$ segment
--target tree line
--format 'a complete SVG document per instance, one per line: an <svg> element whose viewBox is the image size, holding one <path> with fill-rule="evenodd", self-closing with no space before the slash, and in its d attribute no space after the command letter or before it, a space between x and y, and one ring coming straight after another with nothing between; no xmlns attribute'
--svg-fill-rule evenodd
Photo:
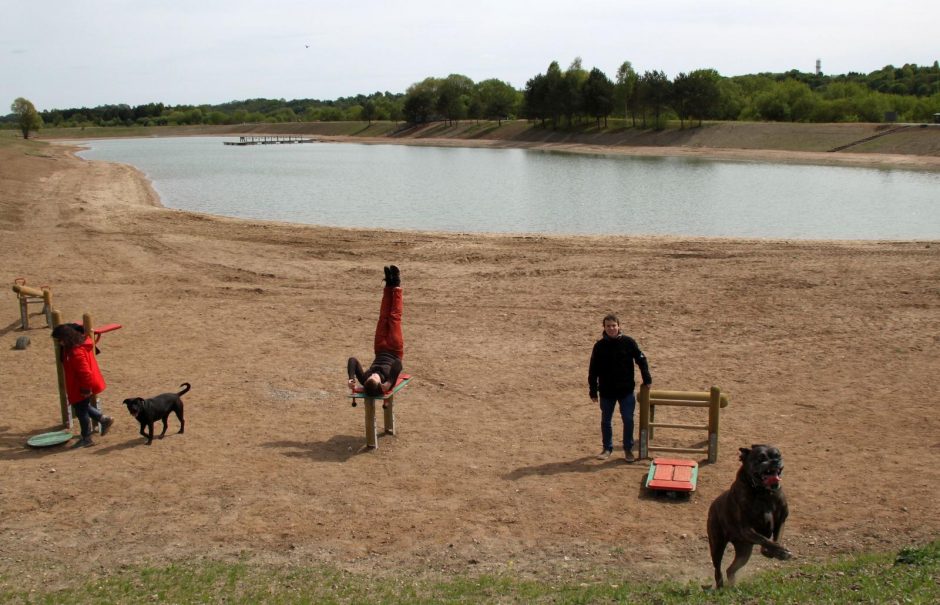
<svg viewBox="0 0 940 605"><path fill-rule="evenodd" d="M712 69L700 69L676 75L671 81L663 71L654 70L638 73L629 61L622 62L613 81L597 68L586 71L576 58L564 72L554 60L544 73L538 74L526 82L522 112L526 117L555 128L587 119L594 119L598 127L610 116L626 118L631 126L663 128L668 120L679 120L681 128L688 121L710 119L721 120L807 122L880 122L890 119L915 122L930 121L940 110L940 66L936 60L930 68L909 65L896 69L890 66L867 75L853 74L833 76L795 72L724 77Z"/></svg>
<svg viewBox="0 0 940 605"><path fill-rule="evenodd" d="M550 128L562 128L593 121L599 129L611 117L622 119L628 127L662 128L671 120L679 120L680 126L705 120L820 122L879 122L891 119L913 122L932 121L934 114L940 113L940 65L922 66L907 64L898 68L890 65L868 74L851 73L834 76L796 71L725 77L713 69L698 69L669 78L660 70L637 71L628 60L621 64L612 79L597 67L587 70L578 57L564 70L553 60L545 71L531 77L522 91L496 78L476 82L464 75L452 74L444 78L430 77L411 85L404 93L379 92L329 100L305 99L251 99L214 105L170 105L150 103L133 107L125 104L50 110L23 115L26 99L18 98L11 108L12 113L0 119L5 128L22 128L25 119L32 125L72 126L143 126L331 121L403 121L414 124L438 121L528 119Z"/></svg>

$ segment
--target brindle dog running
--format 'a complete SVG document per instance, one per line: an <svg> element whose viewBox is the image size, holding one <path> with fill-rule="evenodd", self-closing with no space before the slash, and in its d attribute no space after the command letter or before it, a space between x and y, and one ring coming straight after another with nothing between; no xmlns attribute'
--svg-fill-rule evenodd
<svg viewBox="0 0 940 605"><path fill-rule="evenodd" d="M754 545L761 545L761 554L767 557L785 560L791 557L791 552L778 543L789 512L787 502L780 483L783 470L782 455L776 447L752 444L751 448L740 448L740 459L742 464L731 487L715 499L709 508L707 526L711 557L713 563L716 588L724 586L721 565L724 550L729 542L734 546L735 556L727 571L728 585L734 585L736 573L748 562Z"/></svg>

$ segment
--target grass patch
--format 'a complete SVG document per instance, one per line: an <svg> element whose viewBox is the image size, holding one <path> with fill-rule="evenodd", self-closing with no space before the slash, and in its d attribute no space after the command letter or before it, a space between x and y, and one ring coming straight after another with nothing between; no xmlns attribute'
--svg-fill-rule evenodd
<svg viewBox="0 0 940 605"><path fill-rule="evenodd" d="M18 131L8 130L0 130L0 149L19 151L25 153L37 153L41 149L48 144L31 139L25 141Z"/></svg>
<svg viewBox="0 0 940 605"><path fill-rule="evenodd" d="M30 592L0 589L0 602L63 605L83 603L246 603L290 604L375 603L400 604L445 603L654 603L662 605L705 604L899 603L924 604L940 602L940 541L921 547L906 548L898 553L863 555L821 565L786 566L783 570L752 575L736 587L717 592L695 584L662 583L632 584L609 578L599 583L554 584L517 578L511 575L470 577L458 576L441 579L413 578L374 578L323 567L287 568L232 562L197 561L176 563L163 567L131 568L63 590ZM15 578L0 577L3 586L9 586Z"/></svg>

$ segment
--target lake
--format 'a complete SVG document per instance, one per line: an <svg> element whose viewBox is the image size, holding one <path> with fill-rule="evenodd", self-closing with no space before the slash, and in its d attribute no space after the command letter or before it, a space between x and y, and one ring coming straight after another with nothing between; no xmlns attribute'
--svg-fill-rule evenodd
<svg viewBox="0 0 940 605"><path fill-rule="evenodd" d="M166 207L236 217L344 227L383 227L395 229L504 233L664 235L777 238L878 240L936 239L940 233L940 173L886 169L717 161L682 158L595 156L515 149L441 148L388 144L322 143L239 146L223 145L220 136L77 141L90 148L78 154L86 159L129 163L148 175Z"/></svg>

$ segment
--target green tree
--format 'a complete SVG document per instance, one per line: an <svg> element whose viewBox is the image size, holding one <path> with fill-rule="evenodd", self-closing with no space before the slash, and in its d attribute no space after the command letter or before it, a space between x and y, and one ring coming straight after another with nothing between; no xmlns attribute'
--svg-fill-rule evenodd
<svg viewBox="0 0 940 605"><path fill-rule="evenodd" d="M737 120L740 116L745 104L745 100L739 84L734 80L730 78L722 78L717 82L718 90L718 98L714 111L714 118L722 120Z"/></svg>
<svg viewBox="0 0 940 605"><path fill-rule="evenodd" d="M376 104L371 99L362 104L361 118L368 121L369 125L371 125L377 114Z"/></svg>
<svg viewBox="0 0 940 605"><path fill-rule="evenodd" d="M293 122L298 121L296 115L293 110L288 107L282 107L272 112L267 116L269 121L281 123L282 122Z"/></svg>
<svg viewBox="0 0 940 605"><path fill-rule="evenodd" d="M319 116L319 121L330 122L334 122L343 121L345 116L343 110L338 107L332 106L326 106L321 109Z"/></svg>
<svg viewBox="0 0 940 605"><path fill-rule="evenodd" d="M343 120L348 121L360 121L365 118L362 117L363 107L357 104L346 108L343 114Z"/></svg>
<svg viewBox="0 0 940 605"><path fill-rule="evenodd" d="M439 80L434 78L426 78L424 81L411 85L406 92L402 111L404 119L410 123L417 124L428 122L434 114L437 103L437 92L439 85Z"/></svg>
<svg viewBox="0 0 940 605"><path fill-rule="evenodd" d="M467 116L469 103L474 87L473 81L468 77L458 74L452 74L440 81L437 91L436 109L447 121L455 123Z"/></svg>
<svg viewBox="0 0 940 605"><path fill-rule="evenodd" d="M548 93L546 76L543 74L538 74L527 81L525 89L523 93L523 109L525 117L531 120L539 120L543 127L549 114L547 101Z"/></svg>
<svg viewBox="0 0 940 605"><path fill-rule="evenodd" d="M607 118L614 109L614 84L602 71L595 67L590 72L582 88L583 107L587 114L595 117L599 129L600 121L603 117L605 128L607 125Z"/></svg>
<svg viewBox="0 0 940 605"><path fill-rule="evenodd" d="M565 89L564 76L557 61L552 61L547 70L545 76L545 110L548 117L552 120L553 128L557 128L564 111L565 104Z"/></svg>
<svg viewBox="0 0 940 605"><path fill-rule="evenodd" d="M720 77L717 71L710 69L699 69L688 74L680 73L674 80L672 86L672 106L678 115L684 128L684 118L698 117L700 127L705 117L710 117L716 113L719 105L720 95L718 84Z"/></svg>
<svg viewBox="0 0 940 605"><path fill-rule="evenodd" d="M480 100L482 116L488 119L497 119L499 126L503 120L514 114L518 101L518 92L508 83L495 79L488 79L477 84L477 94Z"/></svg>
<svg viewBox="0 0 940 605"><path fill-rule="evenodd" d="M663 71L645 71L638 83L638 93L639 101L644 110L643 117L645 128L646 124L646 110L652 111L654 119L654 128L659 129L665 128L662 114L669 102L671 97L671 84Z"/></svg>
<svg viewBox="0 0 940 605"><path fill-rule="evenodd" d="M688 74L680 72L674 79L672 85L672 97L671 104L680 120L680 128L684 128L684 122L691 114L693 87L694 85L691 78Z"/></svg>
<svg viewBox="0 0 940 605"><path fill-rule="evenodd" d="M206 117L206 122L209 124L216 125L227 124L229 119L223 112L219 111L210 111ZM147 118L143 118L144 120L149 119Z"/></svg>
<svg viewBox="0 0 940 605"><path fill-rule="evenodd" d="M35 131L40 129L43 125L43 121L32 102L22 97L18 97L11 105L11 110L16 117L16 121L22 133L24 139L28 139L30 131Z"/></svg>
<svg viewBox="0 0 940 605"><path fill-rule="evenodd" d="M569 126L573 124L575 116L582 116L585 110L583 93L585 84L588 78L588 72L582 68L582 58L576 57L572 62L564 74L560 97L564 115L567 117Z"/></svg>
<svg viewBox="0 0 940 605"><path fill-rule="evenodd" d="M632 125L636 127L636 96L637 82L639 78L638 74L634 70L630 61L624 61L618 69L616 76L615 96L616 100L624 109L624 118L626 119L629 114L632 118Z"/></svg>

